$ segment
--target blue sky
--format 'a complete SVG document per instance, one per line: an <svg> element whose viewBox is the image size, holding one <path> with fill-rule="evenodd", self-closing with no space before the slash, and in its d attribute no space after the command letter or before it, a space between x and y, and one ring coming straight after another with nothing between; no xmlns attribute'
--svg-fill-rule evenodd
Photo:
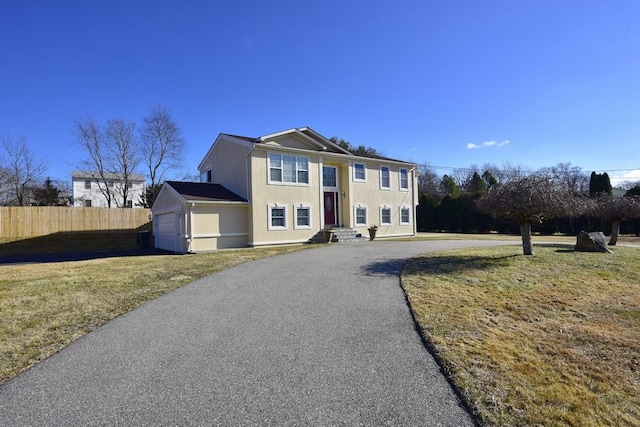
<svg viewBox="0 0 640 427"><path fill-rule="evenodd" d="M328 137L336 135L357 145L373 146L387 156L436 166L459 167L507 162L533 169L569 162L585 171L608 171L612 178L626 173L629 180L640 180L640 0L588 1L476 1L280 0L268 1L82 1L6 0L0 15L0 133L26 137L38 156L45 160L52 179L69 179L82 154L73 146L73 120L91 115L102 122L114 117L139 122L151 104L160 103L168 108L182 128L187 144L185 171L192 174L219 132L257 136L306 125Z"/></svg>

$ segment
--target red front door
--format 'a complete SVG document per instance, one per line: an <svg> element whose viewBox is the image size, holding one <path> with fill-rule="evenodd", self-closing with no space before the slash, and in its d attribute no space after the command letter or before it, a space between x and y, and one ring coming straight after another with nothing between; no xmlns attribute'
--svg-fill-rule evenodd
<svg viewBox="0 0 640 427"><path fill-rule="evenodd" d="M337 208L336 204L337 200L337 193L333 192L324 192L324 222L325 226L330 225L337 225Z"/></svg>

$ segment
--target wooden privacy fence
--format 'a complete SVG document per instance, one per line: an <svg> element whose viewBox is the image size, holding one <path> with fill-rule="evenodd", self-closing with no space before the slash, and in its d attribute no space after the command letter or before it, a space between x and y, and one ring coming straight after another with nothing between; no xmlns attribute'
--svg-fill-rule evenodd
<svg viewBox="0 0 640 427"><path fill-rule="evenodd" d="M149 223L150 209L98 208L70 207L0 207L0 238L28 238L57 233L90 232L119 232L137 229Z"/></svg>

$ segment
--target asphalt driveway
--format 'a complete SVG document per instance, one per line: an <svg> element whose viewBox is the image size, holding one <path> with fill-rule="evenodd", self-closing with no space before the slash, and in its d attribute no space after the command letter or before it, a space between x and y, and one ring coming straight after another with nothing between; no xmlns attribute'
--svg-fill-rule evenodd
<svg viewBox="0 0 640 427"><path fill-rule="evenodd" d="M363 425L423 426L436 425L457 426L474 425L418 336L399 283L399 271L407 258L434 250L495 244L485 241L372 242L334 244L243 264L196 281L127 313L79 340L0 387L0 426L74 426L109 425L162 426L205 425L236 426Z"/></svg>

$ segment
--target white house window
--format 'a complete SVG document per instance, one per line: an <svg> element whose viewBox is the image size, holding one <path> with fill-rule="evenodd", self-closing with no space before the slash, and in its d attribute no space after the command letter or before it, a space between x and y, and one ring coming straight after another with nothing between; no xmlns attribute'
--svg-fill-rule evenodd
<svg viewBox="0 0 640 427"><path fill-rule="evenodd" d="M128 200L126 206L128 208L133 208L133 204L132 200Z"/></svg>
<svg viewBox="0 0 640 427"><path fill-rule="evenodd" d="M401 169L399 170L400 182L400 189L403 190L408 190L408 170L406 169Z"/></svg>
<svg viewBox="0 0 640 427"><path fill-rule="evenodd" d="M92 201L90 199L86 199L85 201L84 199L84 207L91 207L92 205Z"/></svg>
<svg viewBox="0 0 640 427"><path fill-rule="evenodd" d="M128 188L131 189L133 188L133 182L128 182Z"/></svg>
<svg viewBox="0 0 640 427"><path fill-rule="evenodd" d="M206 181L207 183L211 183L212 181L212 170L210 169L209 168L206 172Z"/></svg>
<svg viewBox="0 0 640 427"><path fill-rule="evenodd" d="M85 180L84 183L84 188L87 189L91 189L91 180Z"/></svg>
<svg viewBox="0 0 640 427"><path fill-rule="evenodd" d="M308 158L304 157L276 154L269 154L269 182L294 183L298 183L309 184Z"/></svg>
<svg viewBox="0 0 640 427"><path fill-rule="evenodd" d="M323 166L323 186L326 187L337 187L337 170L335 167L327 166Z"/></svg>
<svg viewBox="0 0 640 427"><path fill-rule="evenodd" d="M380 169L380 185L382 189L390 189L390 173L389 168L385 166L381 166Z"/></svg>
<svg viewBox="0 0 640 427"><path fill-rule="evenodd" d="M355 206L355 220L356 226L366 226L367 224L367 211L366 207L359 206Z"/></svg>
<svg viewBox="0 0 640 427"><path fill-rule="evenodd" d="M294 225L295 223L294 229L307 229L311 227L311 223L310 212L311 212L310 207L306 206L296 206L294 209L295 220Z"/></svg>
<svg viewBox="0 0 640 427"><path fill-rule="evenodd" d="M381 225L391 225L391 208L385 205L380 208L380 221Z"/></svg>
<svg viewBox="0 0 640 427"><path fill-rule="evenodd" d="M354 166L354 181L365 182L366 178L365 165L360 163L355 163Z"/></svg>
<svg viewBox="0 0 640 427"><path fill-rule="evenodd" d="M400 224L402 225L406 225L410 224L410 209L403 206L400 210Z"/></svg>
<svg viewBox="0 0 640 427"><path fill-rule="evenodd" d="M275 204L268 207L268 222L269 220L268 229L271 230L285 230L287 225L286 220L286 207L282 205Z"/></svg>
<svg viewBox="0 0 640 427"><path fill-rule="evenodd" d="M111 181L108 181L108 187L113 188L115 184L113 180L109 180Z"/></svg>

